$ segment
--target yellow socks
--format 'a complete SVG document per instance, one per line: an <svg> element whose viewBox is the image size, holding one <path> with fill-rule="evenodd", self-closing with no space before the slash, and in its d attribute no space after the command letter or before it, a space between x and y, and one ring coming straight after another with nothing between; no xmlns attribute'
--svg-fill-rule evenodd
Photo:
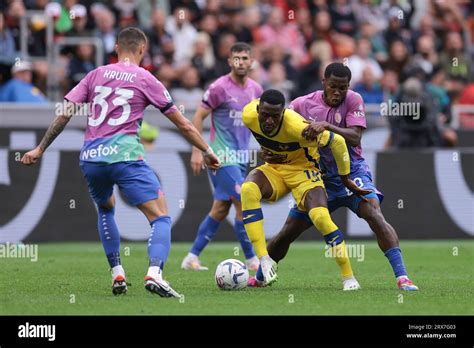
<svg viewBox="0 0 474 348"><path fill-rule="evenodd" d="M352 270L342 232L338 228L331 219L328 209L324 207L317 207L310 210L308 215L315 226L322 234L327 244L331 249L331 255L335 257L336 261L340 268L342 277L347 278L353 276Z"/></svg>
<svg viewBox="0 0 474 348"><path fill-rule="evenodd" d="M262 196L259 188L257 184L253 182L244 182L241 188L241 199L243 215L243 222L248 236L254 247L257 257L260 258L268 254L267 250L263 225L264 222L261 207L261 202Z"/></svg>

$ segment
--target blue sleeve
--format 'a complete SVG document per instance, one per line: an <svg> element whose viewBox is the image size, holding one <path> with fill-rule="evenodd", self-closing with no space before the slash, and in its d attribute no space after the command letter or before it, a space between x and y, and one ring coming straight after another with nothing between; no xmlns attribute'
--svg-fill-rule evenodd
<svg viewBox="0 0 474 348"><path fill-rule="evenodd" d="M0 89L0 101L3 102L10 102L15 100L11 100L12 85L9 83L5 83Z"/></svg>

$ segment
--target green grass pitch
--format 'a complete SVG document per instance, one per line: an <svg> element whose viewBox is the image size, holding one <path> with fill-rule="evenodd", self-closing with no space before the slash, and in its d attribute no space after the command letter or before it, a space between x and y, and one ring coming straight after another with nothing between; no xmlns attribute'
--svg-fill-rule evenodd
<svg viewBox="0 0 474 348"><path fill-rule="evenodd" d="M361 243L365 245L364 261L351 260L354 271L362 287L358 292L342 292L339 271L333 259L324 257L323 243L309 242L294 243L285 259L280 263L277 282L270 287L257 289L247 288L240 291L220 291L214 283L214 270L219 262L228 258L243 259L242 253L238 256L233 256L237 243L211 243L201 256L203 265L209 266L210 270L198 272L180 270L180 264L189 247L190 243L173 243L170 256L165 269L165 277L175 289L184 294L184 299L166 299L147 293L143 286L143 278L147 268L146 243L130 243L122 240L122 261L130 283L128 295L113 297L110 287L111 279L101 243L80 243L38 244L38 262L32 262L28 259L0 258L0 315L245 315L468 315L474 315L472 282L474 273L474 240L455 240L451 241L404 241L401 245L408 272L421 291L414 293L403 293L397 289L390 266L374 241L348 241L349 244ZM129 248L129 257L124 254L124 248Z"/></svg>

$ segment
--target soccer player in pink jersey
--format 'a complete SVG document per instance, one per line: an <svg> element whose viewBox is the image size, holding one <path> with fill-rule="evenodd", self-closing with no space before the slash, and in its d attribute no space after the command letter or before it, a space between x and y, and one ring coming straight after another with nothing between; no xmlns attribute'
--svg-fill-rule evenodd
<svg viewBox="0 0 474 348"><path fill-rule="evenodd" d="M349 68L341 63L333 63L328 65L325 71L323 80L324 90L314 92L296 99L290 103L290 107L308 120L312 122L314 134L327 130L342 135L347 142L351 164L350 178L361 188L368 189L372 192L361 197L346 189L339 177L335 161L329 149L319 148L320 164L328 197L328 208L331 213L341 207L347 207L358 216L366 220L376 236L379 246L388 260L393 270L399 290L414 291L419 290L408 277L403 260L396 231L384 218L380 206L384 196L374 185L371 172L362 155L362 149L360 143L363 130L366 126L364 102L359 94L348 89L351 78L351 72ZM294 207L290 211L289 215L282 229L268 244L268 251L271 258L277 262L285 257L291 243L313 224L306 213ZM263 275L259 269L255 277L249 279L249 286L262 286ZM279 163L283 159L264 151L264 161L272 163Z"/></svg>
<svg viewBox="0 0 474 348"><path fill-rule="evenodd" d="M194 126L179 112L166 88L149 72L139 66L147 48L148 40L145 34L138 28L130 27L120 31L115 49L118 55L118 63L100 67L92 71L74 88L65 97L66 101L75 107L67 108L68 112L55 118L38 146L25 154L22 158L22 163L29 165L36 163L47 148L62 131L79 105L89 104L90 108L83 147L80 154L80 166L88 185L90 194L98 209L98 226L100 237L112 272L112 291L115 295L126 293L127 287L125 272L120 259L120 235L114 219L114 211L115 201L112 186L117 185L130 204L141 210L150 223L151 233L148 242L149 267L145 280L145 289L162 297L181 297L163 278L162 272L170 251L171 237L171 222L163 192L157 177L145 161L144 147L140 142L139 131L145 108L150 104L156 107L173 122L187 140L202 152L204 160L209 169L216 170L220 165L219 160Z"/></svg>
<svg viewBox="0 0 474 348"><path fill-rule="evenodd" d="M239 42L231 46L228 63L231 68L231 72L217 79L204 94L202 101L195 114L193 122L197 129L201 132L203 120L211 114L212 121L210 139L210 145L221 161L221 167L215 174L209 173L214 190L214 201L209 213L200 224L195 240L188 254L182 261L182 269L207 270L208 268L201 265L199 256L209 242L214 236L220 224L226 217L233 203L236 210L234 225L234 231L245 255L247 268L257 270L259 263L244 227L240 197L240 188L246 176L248 162L250 157L249 147L250 131L244 125L242 121L242 111L244 106L254 99L259 98L263 91L261 86L248 76L252 65L251 48L247 43ZM191 163L193 174L198 175L202 169L203 159L201 153L198 148L193 148Z"/></svg>

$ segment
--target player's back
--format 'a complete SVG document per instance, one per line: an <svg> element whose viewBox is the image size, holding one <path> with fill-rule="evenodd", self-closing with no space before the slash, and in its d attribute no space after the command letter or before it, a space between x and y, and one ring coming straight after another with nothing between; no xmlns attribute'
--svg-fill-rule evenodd
<svg viewBox="0 0 474 348"><path fill-rule="evenodd" d="M165 113L174 108L171 97L167 91L159 81L146 70L134 64L126 62L119 63L102 66L89 73L65 98L76 103L89 103L90 113L87 122L84 145L80 157L81 161L112 163L121 161L140 160L144 158L144 150L139 138L139 131L145 108L151 103Z"/></svg>

